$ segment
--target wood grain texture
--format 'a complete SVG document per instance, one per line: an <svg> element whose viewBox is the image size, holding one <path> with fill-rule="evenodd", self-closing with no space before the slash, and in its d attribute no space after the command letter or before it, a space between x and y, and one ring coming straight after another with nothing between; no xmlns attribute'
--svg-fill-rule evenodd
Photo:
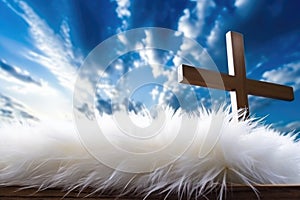
<svg viewBox="0 0 300 200"><path fill-rule="evenodd" d="M179 76L178 81L181 83L205 87L217 89L229 91L235 91L237 86L241 82L234 76L218 72L205 69L198 68L184 64L182 64L179 68L178 72ZM283 100L290 101L294 100L293 88L288 86L272 83L250 79L245 80L246 83L245 88L246 94L271 98Z"/></svg>
<svg viewBox="0 0 300 200"><path fill-rule="evenodd" d="M118 195L114 195L102 194L103 195L96 194L90 195L93 190L89 189L84 190L80 193L77 191L73 191L67 194L67 193L58 188L43 190L36 193L37 189L22 189L16 186L15 187L11 186L12 187L0 187L0 200L23 200L27 199L40 200L60 200L58 199L73 200L78 199L93 200L97 199L102 200L109 200L113 199L128 200L142 199L142 197L131 196L127 196L119 197ZM280 200L284 199L288 199L293 200L300 199L300 185L262 185L258 186L255 186L259 193L260 199ZM231 186L227 188L226 199L257 199L256 195L251 188L245 186L239 185L241 186ZM218 195L217 191L213 191L205 196L197 198L194 197L190 198L183 197L183 199L196 199L200 200L205 199L217 199ZM150 200L159 199L164 199L165 195L153 195L146 199ZM171 195L166 199L174 200L179 199L177 195Z"/></svg>
<svg viewBox="0 0 300 200"><path fill-rule="evenodd" d="M227 51L228 67L229 75L235 76L234 77L236 81L235 90L235 94L231 97L231 101L235 101L234 102L235 107L233 109L236 111L240 109L246 108L247 116L249 116L249 109L248 96L246 84L246 68L244 54L244 44L243 35L239 33L230 31L226 34L226 46ZM230 93L231 96L234 93Z"/></svg>

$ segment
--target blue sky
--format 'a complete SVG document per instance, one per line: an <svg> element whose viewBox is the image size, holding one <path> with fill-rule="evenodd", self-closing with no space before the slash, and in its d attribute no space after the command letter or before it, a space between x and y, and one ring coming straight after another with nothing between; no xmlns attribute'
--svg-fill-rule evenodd
<svg viewBox="0 0 300 200"><path fill-rule="evenodd" d="M248 78L273 82L293 86L295 93L295 101L289 102L253 97L249 97L251 114L260 117L267 116L265 122L282 131L300 131L300 118L299 114L300 106L300 21L299 2L279 0L270 1L248 0L174 1L119 0L115 1L73 0L60 1L56 0L42 1L35 0L21 1L0 0L0 7L0 111L1 121L17 123L22 122L52 119L72 119L72 98L74 85L78 72L86 57L97 45L112 36L126 30L144 27L160 27L182 32L182 36L195 40L205 49L221 72L227 73L227 66L225 38L225 33L230 30L244 33L247 71ZM174 81L174 71L180 62L172 52L162 52L141 51L129 53L117 59L106 69L102 78L97 84L98 89L96 107L102 112L110 113L124 104L137 111L144 107L149 108L156 104L169 104L176 108L180 104L172 94L175 90L179 91L178 87L183 87L181 95L186 96L192 90L196 92L198 101L209 107L211 100L207 90L194 87L178 86ZM129 97L123 82L117 87L115 83L128 72L135 69L137 76L129 76L125 81L138 82L141 77L154 77L155 84L149 84L130 92ZM89 106L83 103L78 109L84 112L91 112ZM229 104L228 95L219 102ZM161 85L169 83L170 88L166 89ZM154 61L162 64L158 66L151 65Z"/></svg>

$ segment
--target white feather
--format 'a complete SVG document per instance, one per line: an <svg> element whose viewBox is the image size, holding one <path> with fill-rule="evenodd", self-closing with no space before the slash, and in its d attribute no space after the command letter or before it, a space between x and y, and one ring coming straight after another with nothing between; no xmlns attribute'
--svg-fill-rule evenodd
<svg viewBox="0 0 300 200"><path fill-rule="evenodd" d="M165 123L159 134L152 138L138 143L123 134L114 123L113 116L105 115L99 118L100 123L110 141L121 147L132 151L144 153L169 144L179 134L185 134L189 137L190 132L195 132L195 136L188 149L178 159L166 166L156 169L148 173L127 173L109 168L97 160L86 151L76 133L73 122L43 122L35 126L13 125L1 125L0 130L0 186L17 185L27 187L36 187L42 189L53 187L61 187L67 190L81 189L92 187L95 191L114 191L122 194L131 193L140 194L146 196L154 192L175 192L179 195L201 195L215 187L220 186L220 199L227 183L233 183L245 184L252 187L256 184L300 184L300 148L299 143L295 141L295 135L289 134L284 135L264 125L258 120L250 119L238 122L228 110L221 109L216 111L209 111L205 109L199 110L198 115L191 115L179 110L174 114L170 108L163 111L159 111L158 118L153 119L152 124L159 120L162 114L165 118ZM123 164L119 157L102 148L101 141L95 141L98 145L97 153L107 153L113 159ZM138 123L144 123L147 117L130 113L131 117ZM198 124L196 131L181 123L184 119ZM183 141L176 141L176 149L188 145ZM156 158L158 162L168 158L163 154ZM120 118L127 113L116 113ZM153 164L145 160L142 164ZM179 132L180 126L185 126L183 130ZM170 155L176 150L175 148L170 150Z"/></svg>

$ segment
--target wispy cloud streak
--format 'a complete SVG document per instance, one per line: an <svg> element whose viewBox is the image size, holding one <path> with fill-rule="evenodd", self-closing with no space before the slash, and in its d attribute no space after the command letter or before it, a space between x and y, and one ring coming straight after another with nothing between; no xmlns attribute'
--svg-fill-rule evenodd
<svg viewBox="0 0 300 200"><path fill-rule="evenodd" d="M8 64L4 61L0 59L0 70L2 70L7 73L8 73L8 75L12 76L17 79L24 82L29 83L35 84L36 85L41 86L41 82L33 78L29 73L14 66Z"/></svg>
<svg viewBox="0 0 300 200"><path fill-rule="evenodd" d="M22 18L28 25L28 31L30 36L32 40L32 43L37 50L35 51L25 52L24 56L33 61L48 69L57 79L60 85L67 89L72 90L76 76L76 71L82 62L83 59L81 55L75 55L74 51L70 37L70 29L66 21L63 21L61 27L61 34L55 33L53 29L49 27L49 25L35 13L35 11L26 3L22 1L19 1L14 4L10 4L6 2L7 6Z"/></svg>
<svg viewBox="0 0 300 200"><path fill-rule="evenodd" d="M39 119L33 115L26 106L14 99L8 96L4 95L0 93L0 118L2 122L20 122L22 123L27 122L38 121Z"/></svg>

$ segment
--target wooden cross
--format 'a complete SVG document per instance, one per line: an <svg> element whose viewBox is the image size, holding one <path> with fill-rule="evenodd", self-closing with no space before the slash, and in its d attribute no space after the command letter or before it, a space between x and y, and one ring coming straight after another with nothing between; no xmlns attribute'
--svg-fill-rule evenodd
<svg viewBox="0 0 300 200"><path fill-rule="evenodd" d="M178 81L182 83L206 87L210 88L221 89L225 90L230 91L232 109L234 112L240 109L245 109L246 118L249 114L248 94L253 95L260 96L277 99L292 101L294 98L293 88L287 86L271 83L249 79L246 78L246 72L244 54L244 48L243 35L239 33L230 31L226 35L227 57L228 61L229 75L227 74L217 72L204 69L197 68L183 64L179 67L178 72Z"/></svg>

